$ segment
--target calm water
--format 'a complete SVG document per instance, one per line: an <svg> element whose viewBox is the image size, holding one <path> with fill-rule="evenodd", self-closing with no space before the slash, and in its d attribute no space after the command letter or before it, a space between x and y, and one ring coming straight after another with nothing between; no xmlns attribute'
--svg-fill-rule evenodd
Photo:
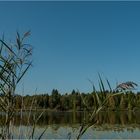
<svg viewBox="0 0 140 140"><path fill-rule="evenodd" d="M140 112L132 112L128 111L130 112L101 112L97 117L97 118L99 122L96 126L93 127L88 129L81 138L82 139L127 139L125 138L132 139L140 139ZM47 112L43 114L43 115L37 123L35 131L34 138L38 138L41 133L42 132L43 132L45 128L47 129L42 138L53 139L61 139L76 138L77 135L79 131L81 123L82 123L83 119L88 119L88 114L83 112L79 112L75 113L71 112ZM29 114L30 113L24 113L22 122L20 121L20 117L17 113L17 117L14 121L14 126L11 127L11 130L14 134L14 138L28 138L32 131L32 125L33 119L38 117L40 113L35 114L33 111L30 120L31 124L28 124L27 122ZM1 117L1 121L3 119L2 115Z"/></svg>

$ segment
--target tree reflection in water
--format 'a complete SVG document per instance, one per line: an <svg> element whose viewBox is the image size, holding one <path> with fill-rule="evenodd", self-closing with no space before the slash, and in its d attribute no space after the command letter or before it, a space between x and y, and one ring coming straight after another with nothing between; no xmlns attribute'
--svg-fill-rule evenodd
<svg viewBox="0 0 140 140"><path fill-rule="evenodd" d="M88 118L87 114L84 112L45 112L39 120L36 128L36 133L46 127L48 127L46 133L47 136L53 138L63 138L63 137L67 138L67 137L71 138L71 135L73 135L72 137L76 136L76 132L77 134L79 129L81 122L82 124L83 119ZM112 133L128 132L133 133L135 130L140 132L140 112L127 111L113 112L110 111L106 112L100 112L97 116L98 124L94 127L93 127L88 131L97 131L96 133L100 131L110 132L111 131ZM14 121L14 127L17 128L22 126L24 128L23 129L27 127L28 121L27 123L28 117L28 113L23 113L23 120L21 124L20 123L20 115L17 111L16 117ZM0 116L0 124L2 127L2 123L5 118L3 113L1 113ZM34 112L32 112L32 116L30 118L30 122L32 125L33 116ZM38 112L38 116L40 114L39 110ZM84 135L86 135L90 132L86 132L88 133Z"/></svg>

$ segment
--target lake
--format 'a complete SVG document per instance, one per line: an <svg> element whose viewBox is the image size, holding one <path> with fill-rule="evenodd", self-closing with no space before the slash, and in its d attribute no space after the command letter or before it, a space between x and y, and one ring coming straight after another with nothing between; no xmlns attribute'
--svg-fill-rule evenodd
<svg viewBox="0 0 140 140"><path fill-rule="evenodd" d="M98 116L97 115L98 124L93 127L89 128L82 136L81 139L139 139L140 137L140 112L126 111L120 111L114 112L109 111L107 112L100 112ZM34 138L38 138L45 129L46 129L46 131L42 137L44 139L70 139L76 138L80 129L81 124L85 118L86 121L88 118L88 113L84 112L52 112L48 111L50 112L45 112L37 122L35 128L34 134ZM13 138L27 138L31 135L32 131L33 120L37 120L40 114L40 112L34 113L36 112L32 112L29 118L29 113L25 113L24 111L23 115L21 116L17 113L16 117L14 120L14 126L11 126L11 130L13 134ZM1 116L1 127L2 125L2 119L4 118L2 114ZM19 121L22 116L23 119L23 121ZM30 120L28 123L28 119Z"/></svg>

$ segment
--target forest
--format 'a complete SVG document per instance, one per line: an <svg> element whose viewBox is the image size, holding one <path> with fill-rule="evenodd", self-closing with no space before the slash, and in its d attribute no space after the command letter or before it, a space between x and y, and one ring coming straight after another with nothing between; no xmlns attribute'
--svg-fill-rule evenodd
<svg viewBox="0 0 140 140"><path fill-rule="evenodd" d="M99 98L102 103L103 103L106 98L109 97L105 104L104 105L103 110L110 110L114 111L119 110L131 110L135 111L139 109L140 107L140 92L134 93L131 91L129 91L122 93L117 94L117 92L108 92L110 91L101 92L99 91L95 93L96 92L86 93L81 93L78 91L73 90L71 93L69 93L61 94L57 89L53 89L51 94L50 95L46 93L45 94L31 95L22 96L20 95L15 95L15 107L17 110L22 108L23 109L27 110L31 108L32 106L32 109L44 109L56 111L84 111L84 109L93 111L94 109L99 107L98 98ZM111 96L114 94L116 94L115 96ZM98 93L98 97L97 99L97 95Z"/></svg>

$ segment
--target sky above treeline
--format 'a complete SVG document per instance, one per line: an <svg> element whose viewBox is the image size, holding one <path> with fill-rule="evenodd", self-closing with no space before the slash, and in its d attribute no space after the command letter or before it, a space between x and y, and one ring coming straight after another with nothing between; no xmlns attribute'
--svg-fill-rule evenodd
<svg viewBox="0 0 140 140"><path fill-rule="evenodd" d="M140 2L103 2L91 1L87 2L81 1L74 2L56 1L51 2L47 1L41 2L29 2L25 1L23 2L0 2L0 36L4 33L7 40L13 40L17 30L21 33L31 30L31 37L26 41L34 47L33 56L33 66L22 81L17 90L20 93L29 94L33 94L37 88L37 93L50 93L53 88L57 89L62 93L70 92L74 89L78 89L82 92L88 92L92 91L92 87L87 79L93 80L97 86L98 80L98 72L102 75L103 79L107 77L114 89L117 82L133 81L140 85Z"/></svg>

